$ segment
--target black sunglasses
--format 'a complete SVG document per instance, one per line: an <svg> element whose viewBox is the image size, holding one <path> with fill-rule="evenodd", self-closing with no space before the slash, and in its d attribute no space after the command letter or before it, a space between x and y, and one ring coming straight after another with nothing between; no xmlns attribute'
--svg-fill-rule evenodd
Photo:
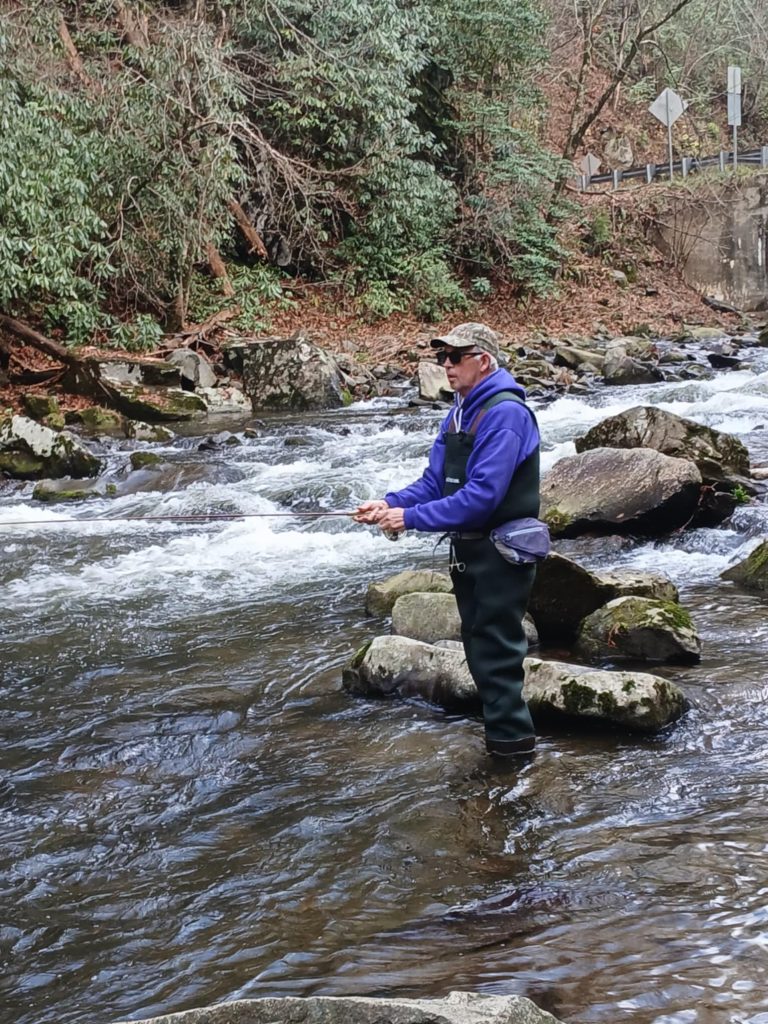
<svg viewBox="0 0 768 1024"><path fill-rule="evenodd" d="M474 351L456 350L449 352L445 350L437 351L436 360L439 365L444 366L448 360L454 366L458 365L465 356L471 356L482 355L482 352Z"/></svg>

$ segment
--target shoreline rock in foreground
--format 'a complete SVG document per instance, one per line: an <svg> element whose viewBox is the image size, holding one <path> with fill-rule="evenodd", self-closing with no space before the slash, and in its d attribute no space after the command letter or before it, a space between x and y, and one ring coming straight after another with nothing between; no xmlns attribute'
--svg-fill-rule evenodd
<svg viewBox="0 0 768 1024"><path fill-rule="evenodd" d="M687 698L674 683L646 672L601 670L578 664L527 658L525 662L525 680L523 692L535 721L567 719L570 724L581 721L589 727L600 726L623 729L635 733L656 733L678 720L690 705ZM352 694L371 698L394 697L417 697L450 710L476 711L481 705L461 648L437 646L399 636L378 636L358 652L342 672L343 686Z"/></svg>
<svg viewBox="0 0 768 1024"><path fill-rule="evenodd" d="M133 1024L563 1024L559 1020L525 997L514 995L499 996L465 992L451 992L447 997L440 999L417 999L350 997L285 997L232 1001L147 1019Z"/></svg>

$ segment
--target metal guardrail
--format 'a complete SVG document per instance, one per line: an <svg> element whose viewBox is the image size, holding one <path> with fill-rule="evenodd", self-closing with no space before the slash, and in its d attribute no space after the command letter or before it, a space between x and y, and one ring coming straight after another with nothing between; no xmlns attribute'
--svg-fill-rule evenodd
<svg viewBox="0 0 768 1024"><path fill-rule="evenodd" d="M673 161L671 168L669 162L661 164L647 164L643 167L632 168L625 171L615 170L610 173L590 176L584 175L577 176L581 191L587 191L592 184L611 183L613 188L617 189L622 181L630 179L643 179L648 184L661 177L672 177L675 173L685 178L691 173L708 168L716 168L724 172L727 168L743 164L768 169L768 146L764 146L759 149L736 153L735 158L733 152L721 151L717 156L705 157L684 157L678 161Z"/></svg>

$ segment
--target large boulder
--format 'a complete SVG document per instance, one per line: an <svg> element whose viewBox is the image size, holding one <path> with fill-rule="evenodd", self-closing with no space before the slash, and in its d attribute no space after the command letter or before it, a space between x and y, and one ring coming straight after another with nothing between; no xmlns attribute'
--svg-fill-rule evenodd
<svg viewBox="0 0 768 1024"><path fill-rule="evenodd" d="M374 998L364 997L276 997L234 1001L148 1019L138 1024L561 1024L556 1018L524 997L515 995L487 995L468 992L453 992L441 999Z"/></svg>
<svg viewBox="0 0 768 1024"><path fill-rule="evenodd" d="M624 729L631 732L656 733L679 719L689 705L684 694L675 684L656 676L645 673L596 670L580 665L529 658L526 662L524 694L536 723L564 719L584 720L599 725Z"/></svg>
<svg viewBox="0 0 768 1024"><path fill-rule="evenodd" d="M101 461L89 451L71 434L65 431L55 431L28 418L8 412L0 415L0 471L14 478L31 480L35 479L69 477L80 478L97 476L101 468Z"/></svg>
<svg viewBox="0 0 768 1024"><path fill-rule="evenodd" d="M604 355L591 350L579 348L566 344L557 344L554 349L553 365L563 367L577 371L591 368L597 372L602 372L604 360Z"/></svg>
<svg viewBox="0 0 768 1024"><path fill-rule="evenodd" d="M415 592L426 593L449 593L453 590L449 574L428 570L405 570L389 578L369 584L366 595L365 608L367 614L385 616L390 614L398 597Z"/></svg>
<svg viewBox="0 0 768 1024"><path fill-rule="evenodd" d="M417 373L419 392L419 397L424 400L432 402L439 401L452 401L454 392L449 383L445 369L432 360L421 360L418 365Z"/></svg>
<svg viewBox="0 0 768 1024"><path fill-rule="evenodd" d="M398 635L432 644L449 641L456 641L461 647L461 622L455 598L452 593L432 592L413 592L397 598L392 610L392 633ZM525 615L523 625L529 645L539 644L539 635L531 615Z"/></svg>
<svg viewBox="0 0 768 1024"><path fill-rule="evenodd" d="M685 697L677 687L665 680L643 673L597 671L584 666L526 658L524 694L536 722L566 716L573 720L584 719L589 726L600 723L638 732L655 732L679 718L687 706ZM350 693L367 697L416 696L452 710L475 710L479 704L479 696L466 664L463 652L458 646L435 646L397 636L378 637L358 652L343 672L343 684Z"/></svg>
<svg viewBox="0 0 768 1024"><path fill-rule="evenodd" d="M423 593L415 592L398 597L392 609L392 633L398 635L432 644L439 640L459 640L461 635L461 624L455 596L451 593Z"/></svg>
<svg viewBox="0 0 768 1024"><path fill-rule="evenodd" d="M623 570L605 573L591 572L576 562L553 551L539 564L528 607L543 642L553 644L569 643L575 638L582 620L597 609L618 597L632 595L670 602L678 601L678 591L672 582L662 575Z"/></svg>
<svg viewBox="0 0 768 1024"><path fill-rule="evenodd" d="M182 347L171 352L168 358L168 363L178 369L181 379L194 388L214 388L216 383L216 375L208 360L201 354L186 347Z"/></svg>
<svg viewBox="0 0 768 1024"><path fill-rule="evenodd" d="M368 697L419 696L433 703L450 708L471 706L479 704L479 695L466 663L463 650L457 647L440 647L404 637L392 635L377 637L358 652L342 673L343 686L351 693Z"/></svg>
<svg viewBox="0 0 768 1024"><path fill-rule="evenodd" d="M650 449L623 449L603 447L565 458L556 463L543 479L541 487L542 515L554 536L573 537L586 533L629 533L647 536L662 535L687 524L696 510L702 485L701 473L690 461L670 457Z"/></svg>
<svg viewBox="0 0 768 1024"><path fill-rule="evenodd" d="M683 458L695 463L705 483L728 482L730 478L736 477L735 484L750 473L749 453L741 441L734 437L655 407L638 406L624 411L601 422L575 441L576 449L579 453L598 448L636 449L641 448L652 449L675 458Z"/></svg>
<svg viewBox="0 0 768 1024"><path fill-rule="evenodd" d="M132 360L108 361L92 358L83 360L68 370L67 383L69 388L98 402L106 404L131 418L149 422L188 420L204 417L208 409L202 398L177 386L169 386L180 381L179 369L159 360Z"/></svg>
<svg viewBox="0 0 768 1024"><path fill-rule="evenodd" d="M340 375L334 359L327 352L303 339L253 341L243 352L243 384L245 393L250 398L254 412L261 409L290 410L308 410L341 407L344 403Z"/></svg>
<svg viewBox="0 0 768 1024"><path fill-rule="evenodd" d="M576 650L582 656L592 659L624 659L687 663L700 661L701 645L699 636L688 612L678 604L633 596L627 596L610 601L583 620L578 637Z"/></svg>
<svg viewBox="0 0 768 1024"><path fill-rule="evenodd" d="M662 372L654 365L646 362L642 362L630 355L623 346L612 346L606 352L602 367L605 384L622 386L645 384L657 382L663 378Z"/></svg>
<svg viewBox="0 0 768 1024"><path fill-rule="evenodd" d="M762 541L750 554L747 558L721 573L721 578L727 580L736 582L748 589L764 592L768 591L768 541Z"/></svg>

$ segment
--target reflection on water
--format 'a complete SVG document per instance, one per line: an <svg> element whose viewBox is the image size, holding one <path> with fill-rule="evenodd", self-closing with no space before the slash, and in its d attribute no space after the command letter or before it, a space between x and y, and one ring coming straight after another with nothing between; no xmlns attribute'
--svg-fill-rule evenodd
<svg viewBox="0 0 768 1024"><path fill-rule="evenodd" d="M0 503L2 774L0 781L0 946L8 1021L29 1024L136 1018L235 997L275 994L391 994L439 996L454 988L522 993L570 1022L765 1022L768 795L768 721L765 602L718 581L718 573L766 532L763 507L741 510L727 530L699 531L656 545L582 546L584 562L666 570L679 585L706 642L701 665L668 672L694 699L693 712L671 733L655 738L545 734L535 760L520 769L495 770L484 758L479 724L414 702L365 703L340 691L340 666L381 625L361 613L368 579L445 559L429 539L410 537L395 545L344 520L247 519L226 525L81 523L3 529L2 521L232 509L247 513L346 507L405 482L419 470L438 413L369 412L356 409L312 423L277 424L239 448L200 453L189 437L170 449L168 458L234 466L236 479L201 481L173 493L143 492L65 512L30 506L27 490L12 489ZM754 420L768 408L762 377L740 374L710 382L606 391L590 402L564 398L540 412L549 450L563 452L577 433L609 413L652 397L678 411L743 433L754 452ZM116 476L128 453L116 447L110 456Z"/></svg>

